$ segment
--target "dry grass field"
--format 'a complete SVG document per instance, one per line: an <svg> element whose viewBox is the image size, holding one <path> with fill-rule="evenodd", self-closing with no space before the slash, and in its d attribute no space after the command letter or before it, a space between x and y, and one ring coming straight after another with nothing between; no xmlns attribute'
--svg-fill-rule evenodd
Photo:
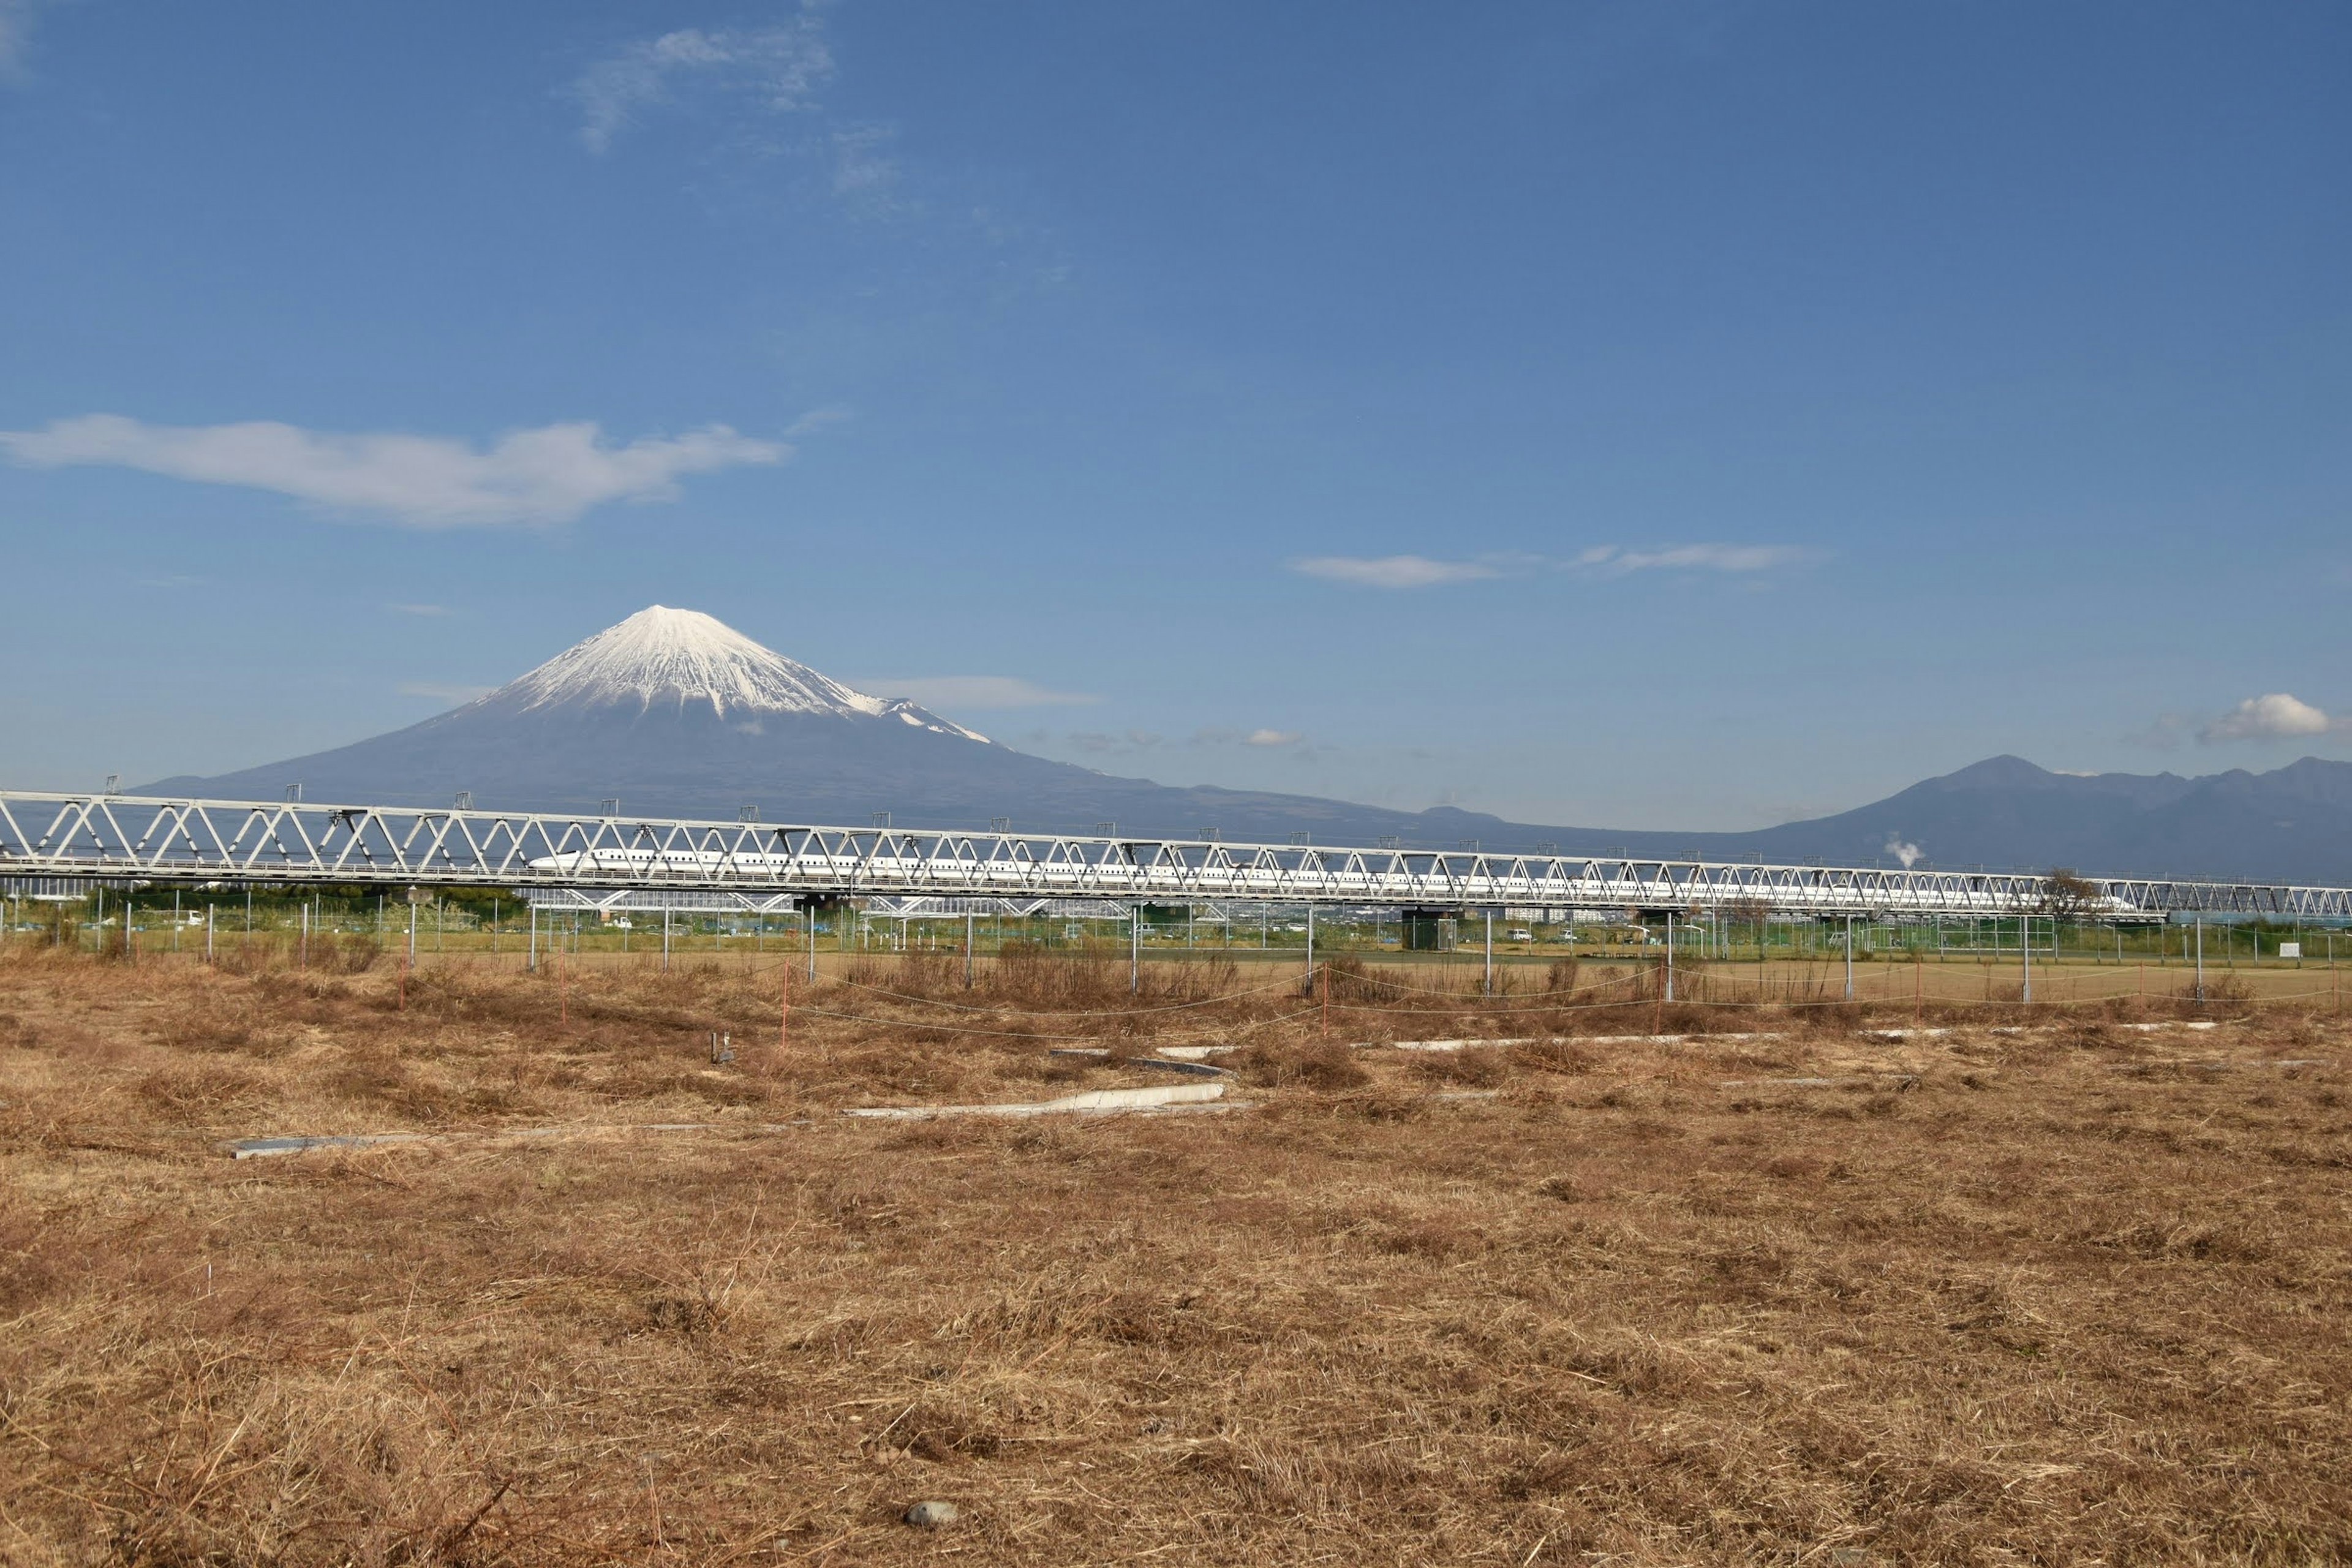
<svg viewBox="0 0 2352 1568"><path fill-rule="evenodd" d="M23 1563L2307 1563L2352 1557L2352 1131L2333 1016L2222 1002L2214 1030L2127 1028L2185 1013L2173 1000L2087 1010L1955 1009L1946 1033L1877 1039L1855 1026L1912 1024L1914 1009L1611 1007L1405 992L1342 972L1328 1037L1318 998L1211 964L1153 976L1131 1012L1123 965L1013 960L966 993L948 963L860 966L799 995L781 1045L776 969L391 970L358 952L309 969L114 963L18 948L0 970L0 1556ZM1226 1101L1192 1113L875 1121L846 1107L1037 1100L1082 1089L1182 1081L1131 1058L1173 1040L1239 1045ZM236 1161L226 1138L406 1131L420 1142ZM1537 1043L1438 1053L1348 1046L1349 1040L1544 1036ZM952 1501L961 1517L934 1529L899 1521L916 1500ZM1661 1025L1750 1037L1627 1041Z"/></svg>

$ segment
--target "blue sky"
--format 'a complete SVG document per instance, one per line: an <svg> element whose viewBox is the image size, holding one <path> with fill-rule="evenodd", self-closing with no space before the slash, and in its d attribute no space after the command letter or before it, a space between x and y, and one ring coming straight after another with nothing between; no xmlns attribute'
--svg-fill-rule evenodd
<svg viewBox="0 0 2352 1568"><path fill-rule="evenodd" d="M1015 745L1113 771L1591 826L1741 827L1843 807L2000 751L2063 769L2207 772L2352 753L2352 10L2332 4L2207 5L883 4L134 5L126 0L0 0L0 778L33 788L245 766L414 722L651 602L700 608L833 675L930 703Z"/></svg>

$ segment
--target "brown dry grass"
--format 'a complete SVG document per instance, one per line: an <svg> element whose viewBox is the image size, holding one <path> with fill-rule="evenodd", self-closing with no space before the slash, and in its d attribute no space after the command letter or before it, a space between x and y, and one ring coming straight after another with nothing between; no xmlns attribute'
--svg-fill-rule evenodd
<svg viewBox="0 0 2352 1568"><path fill-rule="evenodd" d="M2352 1133L2336 1067L2347 1042L2328 1017L2258 1014L2206 1035L2134 1034L2079 1015L2031 1033L1865 1043L1843 1009L1690 1016L1784 1037L1658 1047L1556 1043L1444 1055L1337 1047L1295 987L1217 1001L1248 975L1160 977L1128 1017L1125 965L1040 960L967 994L956 971L880 965L799 999L788 1052L773 1048L775 973L606 970L568 980L453 967L398 975L109 964L20 951L0 969L0 1540L10 1561L126 1563L1056 1563L2313 1562L2352 1555L2352 1355L2343 1328L2352 1272ZM1165 1081L1119 1054L1174 1037L1232 1039L1253 1110L1221 1115L887 1124L837 1118L845 1104L1034 1098L1076 1087ZM401 1147L233 1163L222 1136L409 1129L468 1134ZM1411 1015L1358 1015L1398 1037L1539 1032L1465 995ZM1559 1017L1587 1036L1650 1027L1656 1001ZM927 1532L895 1522L915 1498L958 1501L964 1521ZM1110 1058L1049 1058L1062 1035L1113 1045ZM710 1064L710 1030L731 1032L739 1059Z"/></svg>

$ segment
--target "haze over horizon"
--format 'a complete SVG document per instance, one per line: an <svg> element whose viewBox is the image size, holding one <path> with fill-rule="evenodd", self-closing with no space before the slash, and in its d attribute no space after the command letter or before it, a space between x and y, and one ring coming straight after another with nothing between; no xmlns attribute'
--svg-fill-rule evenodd
<svg viewBox="0 0 2352 1568"><path fill-rule="evenodd" d="M2062 771L2204 773L2352 755L2342 629L2352 605L2352 312L2345 311L2352 13L2282 5L1894 12L1859 5L1423 9L685 4L252 14L21 0L0 6L0 504L14 592L0 616L0 784L31 789L237 769L413 724L652 603L691 606L867 693L908 699L1022 750L1125 775L1633 829L1738 830L1838 811L2002 752Z"/></svg>

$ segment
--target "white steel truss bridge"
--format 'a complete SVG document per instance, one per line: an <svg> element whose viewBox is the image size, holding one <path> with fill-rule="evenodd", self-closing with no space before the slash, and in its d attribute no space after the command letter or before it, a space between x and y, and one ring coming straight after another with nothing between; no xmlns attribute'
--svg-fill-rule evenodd
<svg viewBox="0 0 2352 1568"><path fill-rule="evenodd" d="M1240 844L1215 841L795 825L289 802L266 803L0 791L0 878L99 879L150 884L428 886L730 894L773 910L789 898L1081 899L1174 903L1227 900L1438 910L1507 906L1906 918L1987 918L2055 911L2091 921L2153 921L2189 912L2317 921L2352 919L2352 889L2201 880L2091 878L2085 887L2035 874L1734 863L1569 854Z"/></svg>

